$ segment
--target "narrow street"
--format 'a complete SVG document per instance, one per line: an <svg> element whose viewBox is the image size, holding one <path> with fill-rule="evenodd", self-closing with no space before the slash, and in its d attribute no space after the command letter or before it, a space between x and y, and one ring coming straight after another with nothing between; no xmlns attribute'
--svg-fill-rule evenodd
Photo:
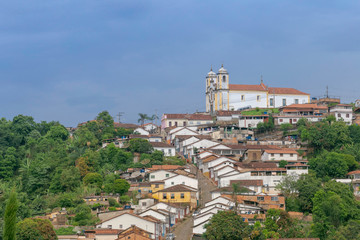
<svg viewBox="0 0 360 240"><path fill-rule="evenodd" d="M194 165L189 165L192 173L197 175L199 192L199 207L203 207L205 203L211 200L211 195L210 191L211 191L217 188L214 184L199 171L197 169ZM176 227L173 232L174 233L176 237L174 238L177 240L190 240L192 235L193 220L193 216L188 216L184 221L177 226Z"/></svg>

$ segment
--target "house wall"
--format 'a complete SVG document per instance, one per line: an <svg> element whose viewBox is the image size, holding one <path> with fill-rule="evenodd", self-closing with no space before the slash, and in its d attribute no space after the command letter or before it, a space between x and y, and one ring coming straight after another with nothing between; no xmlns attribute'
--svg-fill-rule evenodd
<svg viewBox="0 0 360 240"><path fill-rule="evenodd" d="M258 123L263 123L264 121L264 117L248 116L243 116L243 117L239 119L239 127L242 128L256 128Z"/></svg>
<svg viewBox="0 0 360 240"><path fill-rule="evenodd" d="M164 180L164 188L166 188L181 184L197 189L198 189L198 180L194 178L189 177L182 175L178 175Z"/></svg>
<svg viewBox="0 0 360 240"><path fill-rule="evenodd" d="M169 171L161 170L157 170L159 171L151 172L149 175L149 180L150 182L155 181L161 181L167 178L172 177L177 175L178 174Z"/></svg>
<svg viewBox="0 0 360 240"><path fill-rule="evenodd" d="M289 153L283 153L283 156L280 155L280 153L274 153L273 155L264 151L264 152L261 158L262 161L267 161L272 160L279 161L284 160L297 161L298 159L298 154L293 153L291 157L291 154Z"/></svg>
<svg viewBox="0 0 360 240"><path fill-rule="evenodd" d="M149 131L147 131L142 128L137 128L133 131L139 133L141 135L149 135L150 134Z"/></svg>
<svg viewBox="0 0 360 240"><path fill-rule="evenodd" d="M309 103L310 99L310 95L286 95L278 94L272 95L274 94L270 94L268 95L269 99L269 108L270 106L270 98L275 98L275 107L277 108L283 106L283 99L286 99L286 105L296 104L295 103L295 99L298 99L298 103L301 104Z"/></svg>
<svg viewBox="0 0 360 240"><path fill-rule="evenodd" d="M223 210L221 209L217 209L216 213L205 214L205 215L198 217L194 218L193 223L194 221L193 225L195 226L205 221L206 221L210 220L213 216L215 214L219 211Z"/></svg>
<svg viewBox="0 0 360 240"><path fill-rule="evenodd" d="M154 147L154 150L162 151L164 154L164 156L175 156L176 154L175 147L170 148L160 147Z"/></svg>
<svg viewBox="0 0 360 240"><path fill-rule="evenodd" d="M139 234L133 233L128 235L123 237L122 237L115 239L117 238L113 238L110 240L115 240L113 239L120 240L147 240L150 238Z"/></svg>
<svg viewBox="0 0 360 240"><path fill-rule="evenodd" d="M109 225L111 225L113 230L114 229L126 229L134 225L157 236L158 237L160 233L156 226L157 225L153 222L147 221L138 217L129 214L125 214L109 220L101 223L97 225L97 228L109 228Z"/></svg>
<svg viewBox="0 0 360 240"><path fill-rule="evenodd" d="M229 108L232 109L237 110L237 109L250 106L251 108L255 108L257 107L262 108L266 108L267 106L267 93L262 91L231 91L230 89L229 98ZM243 102L240 98L243 94L245 98ZM260 96L260 101L256 100L258 95Z"/></svg>

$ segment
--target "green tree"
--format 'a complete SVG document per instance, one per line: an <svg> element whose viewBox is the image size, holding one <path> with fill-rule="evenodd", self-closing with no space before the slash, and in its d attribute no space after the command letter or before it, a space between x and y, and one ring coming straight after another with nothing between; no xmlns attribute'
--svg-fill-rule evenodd
<svg viewBox="0 0 360 240"><path fill-rule="evenodd" d="M18 203L15 191L14 189L10 194L10 196L7 202L5 211L4 220L4 226L3 239L6 240L15 240L16 238L16 214L18 207Z"/></svg>
<svg viewBox="0 0 360 240"><path fill-rule="evenodd" d="M98 220L98 219L91 214L91 209L88 205L84 204L80 204L82 205L78 205L75 210L76 214L76 215L73 220L74 221L73 223L74 225L83 226L91 226L95 224Z"/></svg>
<svg viewBox="0 0 360 240"><path fill-rule="evenodd" d="M90 173L86 174L86 175L83 180L85 185L89 185L90 184L95 185L100 188L102 185L103 181L102 176L98 173Z"/></svg>
<svg viewBox="0 0 360 240"><path fill-rule="evenodd" d="M246 239L250 235L251 229L248 224L244 222L241 216L236 213L232 211L220 211L211 218L208 224L205 225L206 231L204 235L208 240L229 239L235 240L239 240Z"/></svg>
<svg viewBox="0 0 360 240"><path fill-rule="evenodd" d="M316 172L316 176L320 178L341 178L345 177L346 173L347 173L349 168L348 163L348 161L351 167L353 164L354 158L350 156L350 159L348 155L347 155L334 152L325 152L315 158L311 158L309 161L310 169L314 170Z"/></svg>
<svg viewBox="0 0 360 240"><path fill-rule="evenodd" d="M279 168L285 168L286 165L288 165L288 162L284 160L281 160L279 163Z"/></svg>
<svg viewBox="0 0 360 240"><path fill-rule="evenodd" d="M131 139L129 143L129 149L131 152L144 153L151 153L153 149L151 145L147 140L143 139Z"/></svg>
<svg viewBox="0 0 360 240"><path fill-rule="evenodd" d="M56 240L58 239L51 223L49 220L39 219L35 219L27 218L17 224L17 239L26 240Z"/></svg>
<svg viewBox="0 0 360 240"><path fill-rule="evenodd" d="M61 125L54 125L56 126L52 126L48 132L47 131L46 137L56 140L58 140L56 139L64 141L69 137L69 133L65 127Z"/></svg>
<svg viewBox="0 0 360 240"><path fill-rule="evenodd" d="M310 175L301 175L297 182L296 183L296 188L298 192L297 200L299 204L299 206L302 212L312 212L313 206L313 200L312 200L316 192L321 189L321 181L318 179L313 175L309 174Z"/></svg>
<svg viewBox="0 0 360 240"><path fill-rule="evenodd" d="M137 114L139 115L138 123L141 123L141 125L144 125L145 121L150 119L148 115L146 114L141 113Z"/></svg>
<svg viewBox="0 0 360 240"><path fill-rule="evenodd" d="M119 193L121 195L126 194L124 193L128 192L129 188L130 188L130 184L124 179L118 179L114 181L113 189L114 193Z"/></svg>

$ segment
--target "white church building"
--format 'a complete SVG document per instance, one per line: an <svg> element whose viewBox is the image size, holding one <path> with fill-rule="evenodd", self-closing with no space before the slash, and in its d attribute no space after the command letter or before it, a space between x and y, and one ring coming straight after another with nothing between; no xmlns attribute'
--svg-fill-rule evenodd
<svg viewBox="0 0 360 240"><path fill-rule="evenodd" d="M264 84L262 80L260 84L256 85L232 84L229 83L229 75L226 69L223 66L219 69L217 74L211 70L206 77L206 111L209 112L221 110L237 110L247 108L277 108L283 106L294 104L299 104L310 103L310 94L305 93L293 88L287 88L269 87Z"/></svg>

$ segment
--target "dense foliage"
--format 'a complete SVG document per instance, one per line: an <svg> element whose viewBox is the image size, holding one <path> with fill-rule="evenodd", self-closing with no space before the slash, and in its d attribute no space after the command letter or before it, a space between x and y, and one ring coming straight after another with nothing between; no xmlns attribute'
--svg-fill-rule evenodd
<svg viewBox="0 0 360 240"><path fill-rule="evenodd" d="M69 213L75 213L75 217L68 223L76 225L92 225L98 220L90 214L91 208L84 204L83 196L99 194L103 192L118 194L125 194L129 188L128 184L123 182L118 175L113 173L132 167L150 167L152 163L161 164L165 163L162 152L152 152L148 142L142 144L137 141L127 149L121 149L112 144L102 148L102 141L129 135L134 131L115 127L113 119L108 112L104 111L99 114L95 120L80 124L77 129L69 131L58 122L35 122L33 118L29 116L18 115L11 120L0 119L0 217L4 216L6 203L11 193L11 189L15 189L18 201L17 221L51 212L54 209L66 208ZM150 159L145 163L133 163L133 154L140 154L140 158ZM28 219L19 225L21 227L40 224L34 220ZM0 240L3 235L3 218L0 218ZM28 232L37 237L39 232ZM128 202L128 198L122 198L123 202Z"/></svg>

